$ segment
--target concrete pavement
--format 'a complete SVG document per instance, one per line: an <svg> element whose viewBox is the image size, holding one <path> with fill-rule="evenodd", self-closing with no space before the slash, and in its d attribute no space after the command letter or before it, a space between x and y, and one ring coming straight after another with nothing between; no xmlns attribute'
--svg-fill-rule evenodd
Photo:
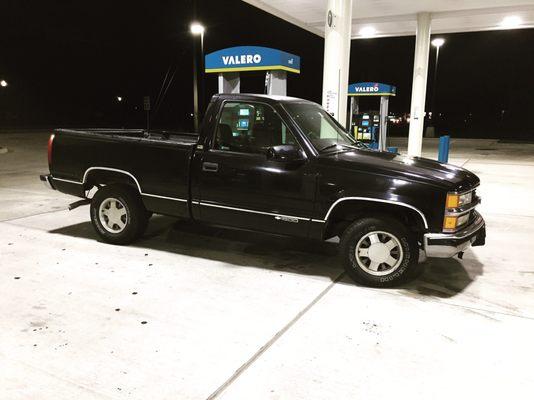
<svg viewBox="0 0 534 400"><path fill-rule="evenodd" d="M531 370L534 348L534 249L530 243L534 230L534 181L534 145L500 144L493 141L452 140L451 162L473 170L481 177L482 212L488 224L488 244L468 251L463 260L429 260L421 277L401 288L382 290L359 287L344 276L335 256L335 243L317 243L195 226L163 217L152 218L148 234L132 247L111 246L98 242L90 224L87 206L68 213L64 207L75 199L43 188L36 175L46 171L46 134L0 135L0 145L10 151L0 155L0 316L0 399L209 399L336 399L409 397L415 399L442 398L530 398L534 385ZM437 154L437 141L425 141L425 155ZM402 139L391 144L406 148Z"/></svg>

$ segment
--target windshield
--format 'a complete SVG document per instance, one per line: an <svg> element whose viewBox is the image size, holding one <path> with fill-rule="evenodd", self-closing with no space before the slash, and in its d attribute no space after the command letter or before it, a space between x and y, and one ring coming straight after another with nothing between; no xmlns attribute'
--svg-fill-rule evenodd
<svg viewBox="0 0 534 400"><path fill-rule="evenodd" d="M365 146L348 135L333 119L326 111L317 104L309 103L298 103L289 102L284 104L284 106L288 112L311 142L318 152L334 151L338 151L344 148L348 149L356 147L359 148L364 148Z"/></svg>

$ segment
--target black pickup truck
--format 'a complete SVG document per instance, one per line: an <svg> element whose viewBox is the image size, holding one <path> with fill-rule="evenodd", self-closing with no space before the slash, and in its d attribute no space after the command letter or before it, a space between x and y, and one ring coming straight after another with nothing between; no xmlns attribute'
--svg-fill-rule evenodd
<svg viewBox="0 0 534 400"><path fill-rule="evenodd" d="M192 219L201 223L323 240L340 236L339 252L348 274L358 282L373 286L392 286L406 279L424 257L452 257L470 247L485 244L485 222L475 208L481 202L476 193L479 178L465 169L427 159L371 150L355 140L326 112L317 104L297 98L240 94L220 94L213 97L207 109L199 134L135 130L56 130L49 140L48 151L50 174L40 176L48 187L91 201L90 214L95 230L104 241L115 244L127 244L142 235L152 213Z"/></svg>

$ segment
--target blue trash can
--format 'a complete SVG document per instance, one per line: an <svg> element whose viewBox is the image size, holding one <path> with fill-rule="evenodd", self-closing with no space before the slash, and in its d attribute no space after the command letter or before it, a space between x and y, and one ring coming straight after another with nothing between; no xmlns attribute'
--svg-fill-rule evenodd
<svg viewBox="0 0 534 400"><path fill-rule="evenodd" d="M450 137L449 135L445 135L440 137L439 143L438 154L438 161L442 163L447 163L448 161L450 142Z"/></svg>

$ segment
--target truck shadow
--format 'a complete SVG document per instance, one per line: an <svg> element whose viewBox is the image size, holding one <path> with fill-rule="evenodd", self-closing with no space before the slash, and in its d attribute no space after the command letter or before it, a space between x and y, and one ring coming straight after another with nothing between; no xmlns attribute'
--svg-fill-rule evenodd
<svg viewBox="0 0 534 400"><path fill-rule="evenodd" d="M156 215L151 220L149 227L145 235L131 246L220 262L222 267L248 267L268 269L275 271L295 273L305 275L324 276L334 280L342 273L341 263L337 257L337 243L333 242L314 241L259 233L206 226ZM406 292L410 295L443 298L452 297L461 292L482 272L482 265L471 257L467 271L463 264L455 259L431 259L421 266L418 276L410 282L394 289L382 289ZM99 240L89 221L52 230L50 233L95 240ZM358 285L345 275L339 282L343 284Z"/></svg>

